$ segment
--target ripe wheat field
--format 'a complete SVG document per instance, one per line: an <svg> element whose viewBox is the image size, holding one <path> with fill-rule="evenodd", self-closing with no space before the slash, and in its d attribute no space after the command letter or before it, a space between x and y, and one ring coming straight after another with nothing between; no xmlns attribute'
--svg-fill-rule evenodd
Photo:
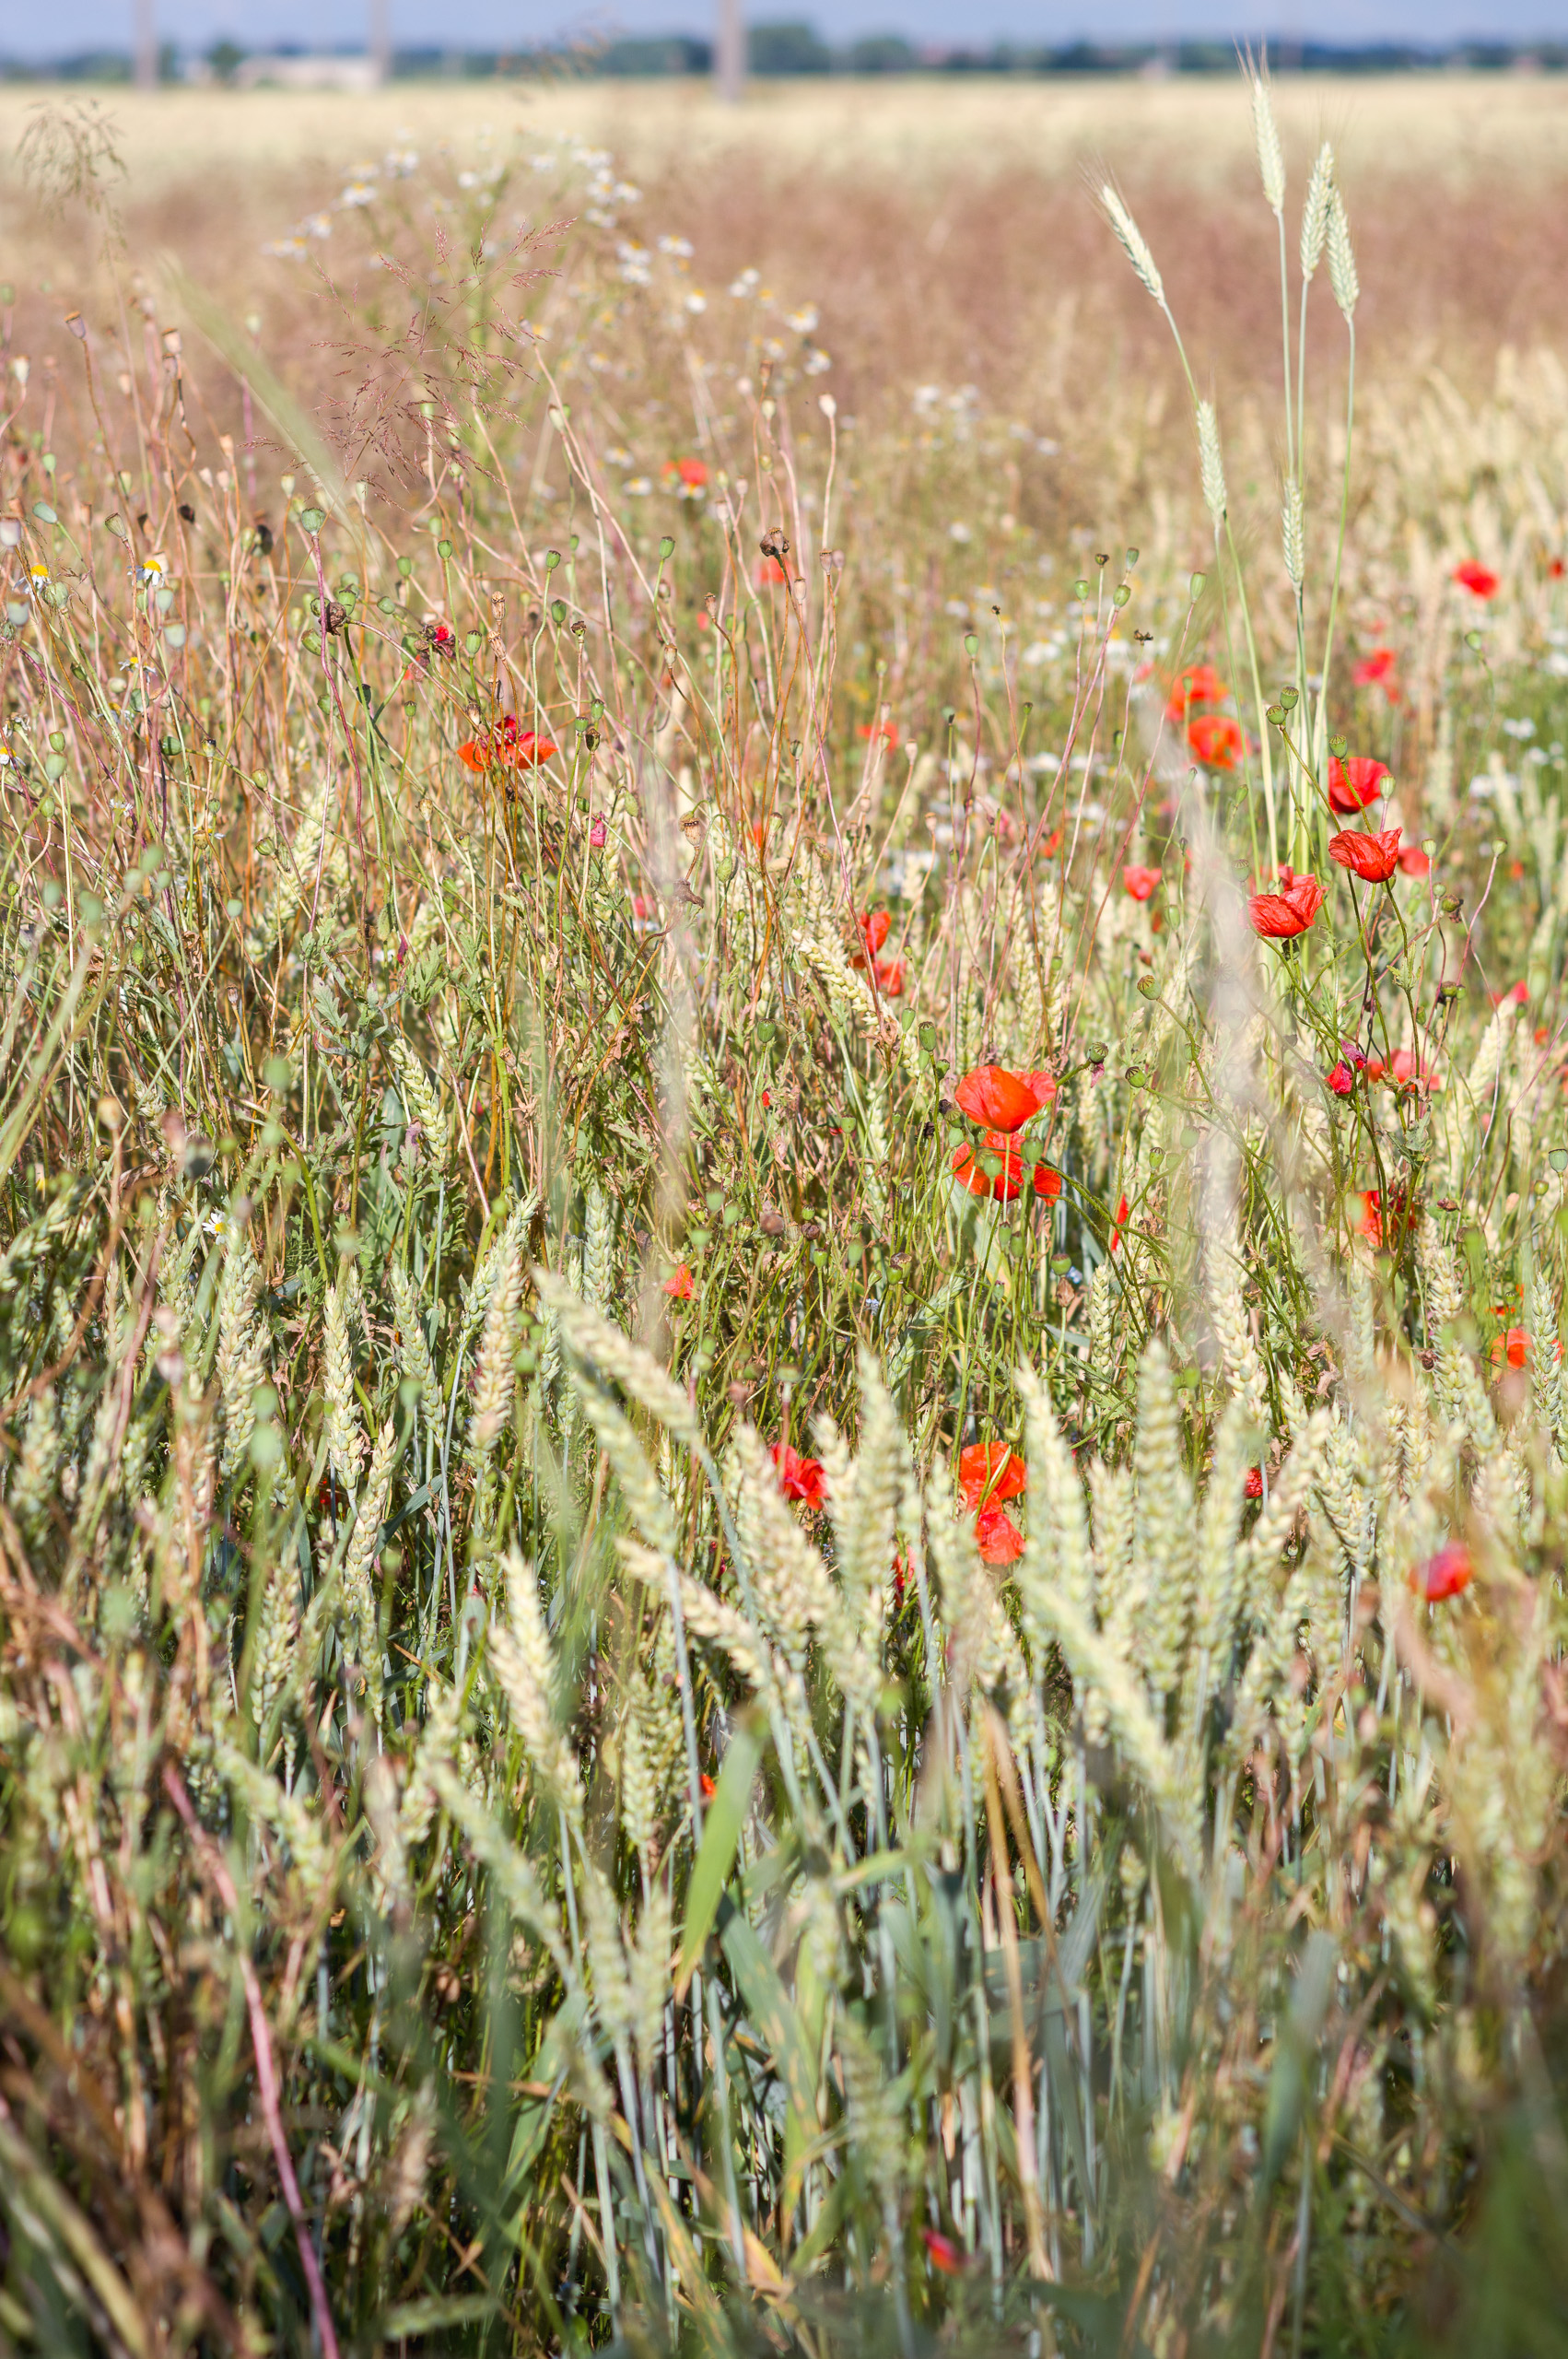
<svg viewBox="0 0 1568 2359"><path fill-rule="evenodd" d="M778 87L726 116L692 88L440 84L356 99L0 92L0 2353L1049 2354L1546 2354L1568 2350L1568 1412L1562 1362L1568 1203L1568 101L1547 77L1257 82Z"/></svg>

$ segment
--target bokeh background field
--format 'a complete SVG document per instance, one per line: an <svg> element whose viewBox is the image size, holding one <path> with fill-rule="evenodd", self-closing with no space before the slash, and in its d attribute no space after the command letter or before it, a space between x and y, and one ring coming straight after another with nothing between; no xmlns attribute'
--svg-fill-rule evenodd
<svg viewBox="0 0 1568 2359"><path fill-rule="evenodd" d="M646 194L638 226L692 239L699 280L720 287L748 264L825 308L848 406L937 377L977 383L1000 408L1048 390L1082 436L1107 383L1167 384L1173 363L1136 287L1105 272L1099 224L1084 199L1085 176L1103 165L1166 227L1164 266L1195 355L1238 389L1278 364L1269 293L1258 271L1273 232L1257 206L1247 117L1223 79L757 85L740 111L718 107L705 85L413 84L370 96L188 89L107 101L129 172L122 201L132 250L144 265L169 247L238 308L260 305L270 334L287 303L258 249L325 196L355 162L397 147L466 149L478 134L573 136L607 150ZM1447 73L1338 80L1296 76L1280 85L1279 119L1297 175L1327 135L1361 197L1365 346L1386 382L1388 366L1442 366L1469 388L1489 382L1500 347L1561 343L1563 317L1562 183L1568 173L1568 108L1556 77ZM13 159L40 92L16 84L0 90L6 235L46 265L58 250L25 206ZM31 329L40 276L17 268L22 321Z"/></svg>

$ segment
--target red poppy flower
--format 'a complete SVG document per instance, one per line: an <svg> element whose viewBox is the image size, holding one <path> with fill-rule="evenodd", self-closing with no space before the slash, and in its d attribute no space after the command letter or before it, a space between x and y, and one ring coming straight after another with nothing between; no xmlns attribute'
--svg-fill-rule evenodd
<svg viewBox="0 0 1568 2359"><path fill-rule="evenodd" d="M823 1508L825 1499L825 1471L822 1462L803 1456L787 1443L773 1446L772 1457L779 1476L780 1485L786 1498L799 1501L813 1509Z"/></svg>
<svg viewBox="0 0 1568 2359"><path fill-rule="evenodd" d="M708 478L708 471L705 463L694 457L685 457L675 461L666 461L663 472L667 475L674 475L685 488L696 489L705 487Z"/></svg>
<svg viewBox="0 0 1568 2359"><path fill-rule="evenodd" d="M1059 827L1049 835L1040 848L1042 855L1047 858L1055 857L1060 850L1062 839L1062 830Z"/></svg>
<svg viewBox="0 0 1568 2359"><path fill-rule="evenodd" d="M1039 1110L1042 1100L1029 1079L995 1064L974 1068L961 1077L954 1090L954 1099L961 1110L972 1120L996 1131L1010 1133L1017 1131Z"/></svg>
<svg viewBox="0 0 1568 2359"><path fill-rule="evenodd" d="M906 988L907 967L906 959L900 957L875 960L875 973L878 989L887 997L900 997Z"/></svg>
<svg viewBox="0 0 1568 2359"><path fill-rule="evenodd" d="M1469 558L1454 569L1452 579L1479 599L1489 600L1495 595L1501 585L1500 577L1474 558Z"/></svg>
<svg viewBox="0 0 1568 2359"><path fill-rule="evenodd" d="M591 822L590 833L590 844L591 849L603 849L607 839L607 831L606 821L603 816L598 816Z"/></svg>
<svg viewBox="0 0 1568 2359"><path fill-rule="evenodd" d="M942 2274L954 2275L962 2273L965 2266L965 2257L955 2244L940 2231L928 2227L921 2232L930 2263Z"/></svg>
<svg viewBox="0 0 1568 2359"><path fill-rule="evenodd" d="M1166 718L1174 723L1180 723L1190 705L1223 702L1231 693L1213 665L1203 663L1183 672L1174 682L1166 707Z"/></svg>
<svg viewBox="0 0 1568 2359"><path fill-rule="evenodd" d="M961 1185L977 1198L1009 1202L1018 1194L1022 1181L1022 1160L1012 1135L990 1128L982 1134L981 1147L989 1161L999 1165L993 1171L969 1145L959 1146L952 1158L952 1170Z"/></svg>
<svg viewBox="0 0 1568 2359"><path fill-rule="evenodd" d="M960 1453L958 1473L960 1492L968 1506L977 1508L984 1499L1000 1503L1023 1495L1026 1487L1027 1474L1024 1461L1004 1442L967 1445Z"/></svg>
<svg viewBox="0 0 1568 2359"><path fill-rule="evenodd" d="M712 1801L717 1790L716 1781L707 1772L699 1772L699 1789L704 1801Z"/></svg>
<svg viewBox="0 0 1568 2359"><path fill-rule="evenodd" d="M1421 846L1407 844L1402 846L1398 854L1398 866L1402 874L1423 878L1430 874L1432 864L1430 856Z"/></svg>
<svg viewBox="0 0 1568 2359"><path fill-rule="evenodd" d="M1398 659L1394 650L1387 647L1377 647L1353 667L1352 677L1355 686L1381 686L1389 704L1400 702L1402 691L1397 674Z"/></svg>
<svg viewBox="0 0 1568 2359"><path fill-rule="evenodd" d="M1049 1072L1036 1070L1024 1073L1020 1078L1035 1091L1039 1108L1043 1108L1053 1101L1058 1094L1059 1086L1057 1077Z"/></svg>
<svg viewBox="0 0 1568 2359"><path fill-rule="evenodd" d="M1341 816L1352 816L1366 807L1386 791L1384 782L1393 776L1387 765L1371 757L1352 757L1345 760L1336 756L1329 758L1328 800L1331 810Z"/></svg>
<svg viewBox="0 0 1568 2359"><path fill-rule="evenodd" d="M1491 1004L1495 1007L1507 1002L1522 1007L1528 1003L1529 992L1527 983L1523 979L1505 991L1489 994Z"/></svg>
<svg viewBox="0 0 1568 2359"><path fill-rule="evenodd" d="M1062 1180L1060 1173L1047 1165L1042 1163L1036 1166L1033 1177L1035 1191L1047 1203L1055 1203L1061 1193Z"/></svg>
<svg viewBox="0 0 1568 2359"><path fill-rule="evenodd" d="M1261 938L1275 940L1293 939L1309 928L1326 898L1325 889L1309 872L1299 876L1282 870L1280 892L1260 892L1249 898L1248 913L1254 930Z"/></svg>
<svg viewBox="0 0 1568 2359"><path fill-rule="evenodd" d="M1411 1569L1409 1579L1411 1589L1428 1603L1437 1602L1457 1596L1469 1586L1473 1577L1473 1563L1469 1550L1461 1542L1450 1542L1422 1564Z"/></svg>
<svg viewBox="0 0 1568 2359"><path fill-rule="evenodd" d="M1401 829L1397 827L1380 832L1340 830L1330 839L1328 849L1334 862L1370 884L1385 883L1390 878L1398 862Z"/></svg>
<svg viewBox="0 0 1568 2359"><path fill-rule="evenodd" d="M858 967L865 965L865 953L874 954L881 950L890 930L891 919L888 910L883 910L872 912L869 911L856 920L863 949L855 955L851 963Z"/></svg>
<svg viewBox="0 0 1568 2359"><path fill-rule="evenodd" d="M1111 1238L1109 1243L1109 1250L1113 1255L1117 1249L1129 1216L1129 1207L1128 1200L1124 1192L1119 1199Z"/></svg>
<svg viewBox="0 0 1568 2359"><path fill-rule="evenodd" d="M1016 1562L1023 1553L1024 1538L1002 1508L993 1502L982 1508L976 1518L976 1536L981 1559L989 1565L1004 1566Z"/></svg>
<svg viewBox="0 0 1568 2359"><path fill-rule="evenodd" d="M1249 1499L1261 1499L1263 1493L1262 1474L1260 1467L1255 1466L1248 1470L1244 1482L1244 1496Z"/></svg>
<svg viewBox="0 0 1568 2359"><path fill-rule="evenodd" d="M773 556L762 558L757 569L758 585L766 586L788 583L790 577L784 565Z"/></svg>
<svg viewBox="0 0 1568 2359"><path fill-rule="evenodd" d="M665 1281L663 1289L672 1298L682 1301L691 1300L695 1293L694 1280L689 1267L683 1262L671 1277Z"/></svg>
<svg viewBox="0 0 1568 2359"><path fill-rule="evenodd" d="M1438 1077L1436 1068L1421 1065L1412 1050L1402 1049L1394 1053L1388 1070L1391 1078L1396 1085L1428 1089L1433 1086Z"/></svg>
<svg viewBox="0 0 1568 2359"><path fill-rule="evenodd" d="M892 1579L895 1609L902 1607L910 1569L908 1560L903 1552L895 1552L892 1565Z"/></svg>
<svg viewBox="0 0 1568 2359"><path fill-rule="evenodd" d="M1162 881L1162 872L1157 868L1134 864L1123 867L1123 888L1130 898L1141 903L1147 901Z"/></svg>
<svg viewBox="0 0 1568 2359"><path fill-rule="evenodd" d="M1189 722L1187 734L1188 746L1196 761L1209 768L1223 770L1235 770L1238 757L1245 749L1245 735L1239 722L1227 716L1203 713Z"/></svg>
<svg viewBox="0 0 1568 2359"><path fill-rule="evenodd" d="M497 726L477 740L468 741L457 748L460 758L476 773L489 768L532 769L553 757L559 751L556 744L532 730L521 730L514 715L505 715Z"/></svg>
<svg viewBox="0 0 1568 2359"><path fill-rule="evenodd" d="M1493 1340L1490 1353L1494 1362L1504 1360L1511 1368L1521 1369L1526 1366L1529 1355L1531 1340L1527 1330L1515 1326L1507 1329L1503 1336Z"/></svg>
<svg viewBox="0 0 1568 2359"><path fill-rule="evenodd" d="M1327 1087L1337 1096L1346 1097L1353 1093L1355 1083L1355 1071L1349 1062L1342 1059L1337 1062L1325 1078Z"/></svg>
<svg viewBox="0 0 1568 2359"><path fill-rule="evenodd" d="M1376 1248L1381 1248L1383 1241L1383 1225L1380 1190L1368 1190L1362 1192L1363 1215L1358 1232Z"/></svg>
<svg viewBox="0 0 1568 2359"><path fill-rule="evenodd" d="M1562 557L1553 557L1548 563L1546 570L1550 579L1560 580L1563 578L1566 570L1564 561Z"/></svg>
<svg viewBox="0 0 1568 2359"><path fill-rule="evenodd" d="M898 734L896 726L891 720L880 720L876 722L859 724L858 735L863 740L882 739L891 750L897 747Z"/></svg>
<svg viewBox="0 0 1568 2359"><path fill-rule="evenodd" d="M442 622L435 627L429 633L429 643L433 652L451 657L455 651L456 643L454 631L449 624Z"/></svg>

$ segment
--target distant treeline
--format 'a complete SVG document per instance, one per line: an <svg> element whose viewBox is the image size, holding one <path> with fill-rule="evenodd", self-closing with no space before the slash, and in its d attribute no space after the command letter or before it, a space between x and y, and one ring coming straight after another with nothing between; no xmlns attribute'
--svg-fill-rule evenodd
<svg viewBox="0 0 1568 2359"><path fill-rule="evenodd" d="M919 75L1093 76L1235 73L1236 47L1231 41L1186 41L1164 44L1110 44L1082 41L1063 45L1000 42L983 47L916 43L895 33L869 36L835 47L804 19L755 23L748 29L748 70L757 77ZM704 76L712 70L712 43L693 34L672 34L509 52L413 47L396 52L391 70L396 79L542 75L644 78ZM1270 44L1270 65L1278 72L1381 75L1442 69L1480 71L1568 71L1567 40L1535 43L1469 41L1436 49L1405 41L1341 45L1308 41ZM129 54L103 49L43 64L0 60L0 78L127 81L133 69ZM227 41L204 59L182 56L166 45L159 68L165 80L230 78L247 53ZM281 48L268 54L300 55L298 48Z"/></svg>

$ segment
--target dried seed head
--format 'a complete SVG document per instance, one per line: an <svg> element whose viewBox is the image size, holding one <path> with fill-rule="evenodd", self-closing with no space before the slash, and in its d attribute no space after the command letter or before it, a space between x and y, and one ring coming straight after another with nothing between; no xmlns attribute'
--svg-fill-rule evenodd
<svg viewBox="0 0 1568 2359"><path fill-rule="evenodd" d="M1323 142L1314 164L1302 221L1300 252L1303 278L1310 283L1322 258L1335 188L1333 154L1329 142Z"/></svg>
<svg viewBox="0 0 1568 2359"><path fill-rule="evenodd" d="M1164 307L1165 299L1161 276L1148 245L1125 203L1112 185L1107 182L1102 186L1101 198L1110 221L1140 279L1155 301Z"/></svg>
<svg viewBox="0 0 1568 2359"><path fill-rule="evenodd" d="M1336 185L1330 198L1327 236L1328 269L1331 288L1337 304L1348 323L1352 323L1359 297L1359 280L1343 199Z"/></svg>
<svg viewBox="0 0 1568 2359"><path fill-rule="evenodd" d="M1282 540L1285 567L1293 587L1299 596L1302 590L1305 572L1305 531L1303 496L1300 482L1293 480L1288 485L1282 517Z"/></svg>
<svg viewBox="0 0 1568 2359"><path fill-rule="evenodd" d="M1203 400L1198 404L1197 419L1203 497L1212 521L1217 529L1224 517L1228 504L1215 408L1212 401Z"/></svg>
<svg viewBox="0 0 1568 2359"><path fill-rule="evenodd" d="M1284 161L1266 74L1254 70L1249 74L1257 153L1263 189L1268 205L1277 217L1282 214L1286 184Z"/></svg>

